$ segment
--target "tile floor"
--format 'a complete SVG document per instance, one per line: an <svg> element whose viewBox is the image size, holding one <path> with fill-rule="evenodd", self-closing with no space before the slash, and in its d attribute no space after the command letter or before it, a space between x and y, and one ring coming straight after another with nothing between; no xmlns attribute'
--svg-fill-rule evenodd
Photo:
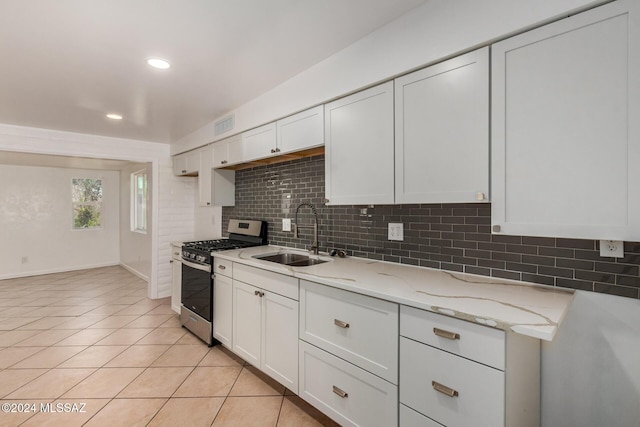
<svg viewBox="0 0 640 427"><path fill-rule="evenodd" d="M5 280L0 282L0 427L9 426L213 426L253 427L266 426L338 426L284 388L220 346L209 348L180 326L178 316L171 310L169 298L153 300L146 298L146 283L121 267L107 267L97 269Z"/></svg>

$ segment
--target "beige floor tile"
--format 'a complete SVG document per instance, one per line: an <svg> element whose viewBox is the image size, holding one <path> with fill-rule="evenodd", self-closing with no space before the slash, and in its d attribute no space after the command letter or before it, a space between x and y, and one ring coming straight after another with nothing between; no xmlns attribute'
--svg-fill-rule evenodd
<svg viewBox="0 0 640 427"><path fill-rule="evenodd" d="M165 352L169 349L170 345L133 345L106 364L106 367L148 367Z"/></svg>
<svg viewBox="0 0 640 427"><path fill-rule="evenodd" d="M146 328L144 329L121 329L117 330L103 339L97 342L96 345L100 346L103 345L131 345L137 342L154 330L150 328Z"/></svg>
<svg viewBox="0 0 640 427"><path fill-rule="evenodd" d="M85 346L63 346L59 347L48 347L16 364L11 368L53 368L57 366L61 363L72 357L86 348Z"/></svg>
<svg viewBox="0 0 640 427"><path fill-rule="evenodd" d="M104 319L109 316L103 315L82 315L61 324L55 326L51 329L81 329L86 328Z"/></svg>
<svg viewBox="0 0 640 427"><path fill-rule="evenodd" d="M232 396L253 396L276 395L283 395L286 388L262 373L252 366L246 365L243 369L238 378L229 395Z"/></svg>
<svg viewBox="0 0 640 427"><path fill-rule="evenodd" d="M2 312L2 316L7 318L12 317L36 317L34 316L29 316L29 314L39 308L39 307L19 305L20 306L9 307L5 307Z"/></svg>
<svg viewBox="0 0 640 427"><path fill-rule="evenodd" d="M44 317L38 320L25 325L20 327L19 329L24 330L47 330L52 328L57 325L75 318L70 316L60 317L50 317Z"/></svg>
<svg viewBox="0 0 640 427"><path fill-rule="evenodd" d="M14 345L36 334L40 333L40 331L34 330L14 330L12 331L0 332L0 347L6 347Z"/></svg>
<svg viewBox="0 0 640 427"><path fill-rule="evenodd" d="M86 314L96 308L92 306L82 305L75 306L71 305L65 306L59 306L60 310L54 314L57 316L80 316Z"/></svg>
<svg viewBox="0 0 640 427"><path fill-rule="evenodd" d="M148 314L166 314L171 315L175 314L175 313L171 307L170 304L162 304L147 313Z"/></svg>
<svg viewBox="0 0 640 427"><path fill-rule="evenodd" d="M113 315L106 318L96 323L92 324L89 328L103 328L107 329L112 328L119 328L123 327L134 320L140 316L134 315Z"/></svg>
<svg viewBox="0 0 640 427"><path fill-rule="evenodd" d="M187 331L183 328L157 328L140 340L137 344L175 344Z"/></svg>
<svg viewBox="0 0 640 427"><path fill-rule="evenodd" d="M178 426L201 427L209 427L220 409L224 401L224 397L209 397L205 398L170 398L148 425L148 427L173 427Z"/></svg>
<svg viewBox="0 0 640 427"><path fill-rule="evenodd" d="M118 329L84 329L56 343L56 345L60 346L77 345L92 345L109 335Z"/></svg>
<svg viewBox="0 0 640 427"><path fill-rule="evenodd" d="M207 354L202 360L199 364L199 366L234 366L238 367L244 365L244 361L228 350L221 346L211 347Z"/></svg>
<svg viewBox="0 0 640 427"><path fill-rule="evenodd" d="M168 367L166 368L148 368L121 392L118 396L120 398L171 397L191 372L194 369L190 367Z"/></svg>
<svg viewBox="0 0 640 427"><path fill-rule="evenodd" d="M172 316L164 314L158 315L143 315L139 317L124 327L128 328L155 328L159 326L168 320Z"/></svg>
<svg viewBox="0 0 640 427"><path fill-rule="evenodd" d="M172 346L163 354L153 362L152 366L161 366L165 367L176 366L196 366L208 352L208 348L205 344L199 345L181 345L177 344Z"/></svg>
<svg viewBox="0 0 640 427"><path fill-rule="evenodd" d="M93 367L97 368L101 367L128 348L128 346L90 346L58 366L61 368L86 368Z"/></svg>
<svg viewBox="0 0 640 427"><path fill-rule="evenodd" d="M39 410L41 404L46 404L52 400L43 400L30 399L26 400L5 400L3 399L1 403L29 405L29 412L24 411L19 413L16 406L16 412L4 412L0 414L0 427L14 427L20 425L27 420L35 416Z"/></svg>
<svg viewBox="0 0 640 427"><path fill-rule="evenodd" d="M29 323L39 320L40 316L38 317L24 317L0 318L0 331L4 330L8 331L12 330Z"/></svg>
<svg viewBox="0 0 640 427"><path fill-rule="evenodd" d="M219 412L212 426L215 427L276 427L277 420L283 397L281 396L263 396L261 397L228 397Z"/></svg>
<svg viewBox="0 0 640 427"><path fill-rule="evenodd" d="M102 314L111 315L115 314L129 306L122 304L115 305L111 304L106 304L98 307L88 312L87 314Z"/></svg>
<svg viewBox="0 0 640 427"><path fill-rule="evenodd" d="M58 330L50 330L40 331L35 335L31 336L31 337L16 344L18 346L48 346L53 345L69 336L79 332L79 330L63 329Z"/></svg>
<svg viewBox="0 0 640 427"><path fill-rule="evenodd" d="M176 343L176 344L183 345L202 345L207 346L207 344L205 343L193 334L189 332L186 332Z"/></svg>
<svg viewBox="0 0 640 427"><path fill-rule="evenodd" d="M10 347L4 349L0 351L0 369L5 369L40 351L46 347Z"/></svg>
<svg viewBox="0 0 640 427"><path fill-rule="evenodd" d="M95 371L95 369L52 369L32 381L6 396L8 399L18 399L37 398L41 399L50 398L57 398Z"/></svg>
<svg viewBox="0 0 640 427"><path fill-rule="evenodd" d="M340 427L338 424L297 396L286 396L283 402L278 420L277 427Z"/></svg>
<svg viewBox="0 0 640 427"><path fill-rule="evenodd" d="M170 327L175 328L181 327L181 323L178 315L174 313L175 314L168 319L170 320L168 320L161 325L159 326L162 328Z"/></svg>
<svg viewBox="0 0 640 427"><path fill-rule="evenodd" d="M144 368L101 368L85 379L63 395L63 398L71 399L96 398L113 398L119 393L137 377L144 371Z"/></svg>
<svg viewBox="0 0 640 427"><path fill-rule="evenodd" d="M9 369L7 370L0 371L0 398L18 389L43 374L47 372L47 369Z"/></svg>
<svg viewBox="0 0 640 427"><path fill-rule="evenodd" d="M112 427L116 426L139 427L146 426L153 417L164 404L167 399L115 399L110 402L99 412L84 425L87 427Z"/></svg>
<svg viewBox="0 0 640 427"><path fill-rule="evenodd" d="M80 427L85 423L106 405L111 400L107 399L83 399L82 401L69 399L59 399L52 402L50 406L44 405L37 414L20 426L23 427L57 427L61 426L68 427Z"/></svg>
<svg viewBox="0 0 640 427"><path fill-rule="evenodd" d="M202 397L227 396L235 383L241 371L241 367L197 367L191 373L175 393L174 397Z"/></svg>

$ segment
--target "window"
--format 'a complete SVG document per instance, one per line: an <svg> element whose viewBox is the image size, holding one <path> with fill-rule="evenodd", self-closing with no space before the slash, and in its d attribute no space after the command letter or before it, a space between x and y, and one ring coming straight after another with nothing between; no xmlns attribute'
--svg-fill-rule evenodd
<svg viewBox="0 0 640 427"><path fill-rule="evenodd" d="M131 174L132 189L131 214L131 230L137 232L146 233L147 229L147 176L146 171L142 170Z"/></svg>
<svg viewBox="0 0 640 427"><path fill-rule="evenodd" d="M73 178L72 183L73 224L73 229L96 229L101 228L101 211L103 194L102 179L79 179Z"/></svg>

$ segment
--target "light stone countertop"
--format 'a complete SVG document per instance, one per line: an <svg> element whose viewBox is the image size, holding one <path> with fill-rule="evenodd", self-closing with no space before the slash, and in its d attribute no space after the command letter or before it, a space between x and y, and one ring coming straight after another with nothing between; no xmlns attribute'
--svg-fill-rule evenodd
<svg viewBox="0 0 640 427"><path fill-rule="evenodd" d="M353 257L341 258L324 255L318 256L328 262L306 267L292 267L254 258L254 256L284 252L309 253L299 250L274 246L260 246L243 249L217 252L213 256L310 281L430 311L548 341L553 339L575 295L571 290L502 279L399 264Z"/></svg>

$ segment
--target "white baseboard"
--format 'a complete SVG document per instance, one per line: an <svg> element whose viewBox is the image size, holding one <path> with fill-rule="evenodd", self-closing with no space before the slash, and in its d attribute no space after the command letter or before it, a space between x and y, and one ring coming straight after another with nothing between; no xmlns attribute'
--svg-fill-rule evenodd
<svg viewBox="0 0 640 427"><path fill-rule="evenodd" d="M114 266L121 265L119 262L111 262L107 263L104 263L87 265L57 268L53 269L31 271L15 273L11 273L5 274L0 275L0 280L42 275L75 271L97 268Z"/></svg>
<svg viewBox="0 0 640 427"><path fill-rule="evenodd" d="M128 265L123 263L118 264L136 276L140 278L148 283L149 282L149 278L145 275Z"/></svg>

